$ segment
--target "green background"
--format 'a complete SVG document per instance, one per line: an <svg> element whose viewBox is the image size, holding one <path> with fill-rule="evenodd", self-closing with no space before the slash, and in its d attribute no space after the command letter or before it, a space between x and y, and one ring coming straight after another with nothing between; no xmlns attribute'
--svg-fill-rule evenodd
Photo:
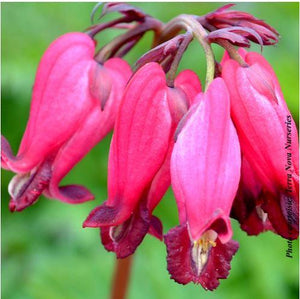
<svg viewBox="0 0 300 299"><path fill-rule="evenodd" d="M79 183L88 187L96 196L96 201L74 206L41 197L38 203L19 213L11 214L8 210L9 197L7 191L7 186L13 174L2 170L2 299L23 299L108 298L110 290L110 283L115 261L113 254L105 251L101 245L97 229L82 229L81 224L91 209L102 202L106 197L107 154L111 135L108 136L81 161L64 180L63 183ZM293 259L286 258L287 241L269 232L256 237L249 237L239 229L237 222L233 221L234 239L240 242L240 248L232 262L232 268L229 278L221 281L220 287L215 292L206 292L199 286L191 284L184 286L178 284L171 280L166 269L166 250L164 244L148 235L135 254L128 298L167 298L254 298L267 299L298 298L298 241L293 242ZM16 153L25 128L29 110L31 91L37 66L40 58L47 47L56 37L70 31L81 31L90 25L89 15L95 3L1 3L2 29L1 36L2 50L1 54L2 62L2 131ZM281 38L277 46L264 48L263 53L273 66L278 76L286 100L296 120L298 120L299 44L298 3L238 3L236 9L249 12L265 20L279 31ZM167 21L179 13L204 14L223 4L217 3L181 3L136 3L136 5L160 20ZM154 213L163 220L165 233L179 222L175 202L170 190ZM197 72L203 81L205 74L203 52L197 43L192 43L179 68L191 68ZM152 34L150 32L131 53L126 57L131 64L149 48ZM103 44L111 39L117 33L109 31L99 36L99 43ZM221 50L215 46L217 57L221 58ZM254 51L260 51L259 47L253 46Z"/></svg>

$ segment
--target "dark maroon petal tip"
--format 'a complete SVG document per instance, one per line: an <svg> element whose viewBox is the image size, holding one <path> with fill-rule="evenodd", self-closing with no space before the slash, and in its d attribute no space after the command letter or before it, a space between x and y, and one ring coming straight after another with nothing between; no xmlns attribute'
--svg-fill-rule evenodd
<svg viewBox="0 0 300 299"><path fill-rule="evenodd" d="M88 227L93 227L110 226L115 224L116 222L119 211L118 207L113 207L107 206L105 202L100 206L99 206L92 210L83 224L83 228Z"/></svg>
<svg viewBox="0 0 300 299"><path fill-rule="evenodd" d="M102 12L100 18L109 13L114 12L118 12L124 15L132 18L132 21L137 20L143 20L146 16L146 14L141 10L129 4L121 2L117 2L113 3L105 3L103 6Z"/></svg>
<svg viewBox="0 0 300 299"><path fill-rule="evenodd" d="M298 201L294 198L295 196L282 193L278 197L271 194L266 194L264 197L264 203L262 204L262 208L267 215L273 227L278 234L284 238L291 240L297 239L299 235L299 208Z"/></svg>
<svg viewBox="0 0 300 299"><path fill-rule="evenodd" d="M69 185L65 186L59 187L59 190L61 195L58 199L64 202L66 202L72 204L79 204L84 202L89 201L94 199L94 195L86 188L82 186L78 185Z"/></svg>
<svg viewBox="0 0 300 299"><path fill-rule="evenodd" d="M275 232L275 231L270 222L267 215L261 208L262 203L261 198L263 195L256 199L252 193L244 189L240 188L234 202L231 212L231 217L239 221L241 229L245 231L249 235L257 235L261 233L269 230Z"/></svg>
<svg viewBox="0 0 300 299"><path fill-rule="evenodd" d="M161 241L163 241L163 227L161 222L159 218L155 216L151 216L150 224L149 233L150 234L155 237Z"/></svg>
<svg viewBox="0 0 300 299"><path fill-rule="evenodd" d="M168 265L167 267L172 279L181 284L186 284L190 282L199 283L207 290L214 290L219 284L219 279L225 279L229 274L231 259L238 249L239 246L237 242L231 240L225 244L220 243L218 239L217 239L215 247L210 247L205 256L202 255L202 251L195 251L195 246L190 240L186 225L176 227L170 230L164 239L167 247L167 261Z"/></svg>
<svg viewBox="0 0 300 299"><path fill-rule="evenodd" d="M255 210L251 211L253 212L242 222L240 222L240 226L242 230L246 232L249 236L253 235L257 235L263 232L270 231L276 232L267 217L267 214L262 211L262 209L259 213L256 208Z"/></svg>
<svg viewBox="0 0 300 299"><path fill-rule="evenodd" d="M36 202L39 197L42 193L48 186L51 178L52 173L51 168L51 162L46 161L34 172L30 174L26 174L16 175L11 181L9 185L9 192L11 196L11 200L9 206L10 211L21 211Z"/></svg>
<svg viewBox="0 0 300 299"><path fill-rule="evenodd" d="M218 12L219 13L223 13L225 10L225 12L232 7L236 5L237 4L229 3L231 4L227 4L218 8L213 12L211 14Z"/></svg>
<svg viewBox="0 0 300 299"><path fill-rule="evenodd" d="M115 252L117 258L124 258L134 253L137 248L144 238L147 233L149 229L150 223L150 216L148 211L144 205L140 203L140 205L132 216L127 220L123 223L117 226L101 227L100 232L101 240L106 250Z"/></svg>
<svg viewBox="0 0 300 299"><path fill-rule="evenodd" d="M202 278L200 282L202 286L206 289L211 290L215 289L219 284L219 279L225 279L228 277L231 267L230 263L233 257L237 251L239 247L238 242L231 240L225 244L221 244L218 240L216 246L211 249L211 252L206 266L201 274Z"/></svg>
<svg viewBox="0 0 300 299"><path fill-rule="evenodd" d="M16 205L14 201L12 200L10 200L9 205L9 210L12 212L16 211Z"/></svg>

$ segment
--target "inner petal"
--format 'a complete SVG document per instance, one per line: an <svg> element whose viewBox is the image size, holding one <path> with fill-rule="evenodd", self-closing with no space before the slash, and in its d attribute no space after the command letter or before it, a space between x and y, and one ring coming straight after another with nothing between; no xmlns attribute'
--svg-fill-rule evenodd
<svg viewBox="0 0 300 299"><path fill-rule="evenodd" d="M8 187L9 194L11 195L11 200L9 204L10 211L21 211L32 204L37 201L37 200L44 190L49 184L50 179L52 174L51 165L51 161L49 160L43 163L38 167L32 170L31 172L23 174L19 174L13 177Z"/></svg>
<svg viewBox="0 0 300 299"><path fill-rule="evenodd" d="M218 234L213 230L207 230L209 231L205 232L201 238L193 243L191 252L191 256L193 263L195 269L194 269L198 276L199 276L201 272L205 266L208 260L209 255L211 247L215 247L216 245L216 241Z"/></svg>

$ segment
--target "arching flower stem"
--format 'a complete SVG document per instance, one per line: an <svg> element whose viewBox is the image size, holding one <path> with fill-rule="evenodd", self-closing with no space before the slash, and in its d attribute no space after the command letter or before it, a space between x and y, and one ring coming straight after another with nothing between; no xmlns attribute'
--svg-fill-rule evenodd
<svg viewBox="0 0 300 299"><path fill-rule="evenodd" d="M129 46L126 52L123 51L122 56L125 55L147 31L153 30L155 35L154 38L155 40L159 34L161 30L162 24L161 22L151 17L146 17L144 22L142 24L138 24L129 30L125 33L115 38L109 43L107 44L96 54L95 59L99 62L104 62L115 54L127 43L133 41L133 44Z"/></svg>
<svg viewBox="0 0 300 299"><path fill-rule="evenodd" d="M193 39L193 35L191 31L187 31L185 35L185 37L178 50L171 65L169 72L168 70L167 80L167 84L169 87L173 87L174 85L174 81L176 76L176 72L180 61L185 51L192 40Z"/></svg>
<svg viewBox="0 0 300 299"><path fill-rule="evenodd" d="M206 38L207 37L207 33L203 27L192 15L187 15L183 14L176 17L166 24L163 29L159 43L160 43L168 39L172 36L176 35L180 30L184 29L192 33L194 38L198 40L202 47L205 53L206 59L207 68L206 73L206 78L205 91L210 83L214 79L215 65L214 55L211 47L209 43Z"/></svg>

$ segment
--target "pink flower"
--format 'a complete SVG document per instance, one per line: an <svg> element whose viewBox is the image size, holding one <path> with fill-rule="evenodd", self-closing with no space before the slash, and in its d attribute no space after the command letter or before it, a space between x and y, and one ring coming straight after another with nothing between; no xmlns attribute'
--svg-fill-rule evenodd
<svg viewBox="0 0 300 299"><path fill-rule="evenodd" d="M118 58L110 59L102 66L93 59L95 48L95 43L88 35L81 33L69 33L60 37L52 43L43 56L38 68L34 85L29 120L17 156L13 156L8 142L2 136L2 150L1 155L2 167L17 173L9 185L9 192L11 196L10 209L20 211L34 203L43 191L46 196L56 198L69 203L79 203L93 199L93 195L83 186L75 185L57 187L61 180L87 153L90 149L104 137L113 127L115 117L125 85L131 74L130 69L126 62Z"/></svg>
<svg viewBox="0 0 300 299"><path fill-rule="evenodd" d="M152 212L165 193L170 184L170 172L169 167L171 154L174 143L174 135L178 122L186 112L192 99L201 89L199 79L192 71L183 71L176 79L174 88L169 88L166 83L165 74L159 64L151 62L145 65L137 71L130 81L125 91L116 122L114 133L110 149L108 171L108 199L103 204L92 211L84 223L84 227L100 227L102 242L107 250L115 252L118 258L123 258L133 253L148 231L157 237L162 239L162 227L158 218L152 216Z"/></svg>
<svg viewBox="0 0 300 299"><path fill-rule="evenodd" d="M226 57L222 63L222 76L227 84L231 99L231 115L237 130L243 156L248 162L261 186L261 194L257 194L263 200L257 204L267 216L276 232L287 239L295 239L298 235L298 218L299 200L298 191L299 187L298 142L297 129L283 97L278 80L272 68L260 54L239 50L248 66L243 68L235 61Z"/></svg>
<svg viewBox="0 0 300 299"><path fill-rule="evenodd" d="M229 275L230 262L238 247L238 243L231 240L232 232L229 216L233 201L237 190L240 177L240 147L235 129L230 118L229 95L225 84L222 79L217 78L209 86L207 92L199 95L199 99L190 109L175 144L171 160L171 172L172 184L179 212L179 219L180 225L170 230L165 237L168 255L167 259L169 272L172 278L179 283L186 284L190 282L199 283L206 289L213 290L218 286L220 278L225 278Z"/></svg>

